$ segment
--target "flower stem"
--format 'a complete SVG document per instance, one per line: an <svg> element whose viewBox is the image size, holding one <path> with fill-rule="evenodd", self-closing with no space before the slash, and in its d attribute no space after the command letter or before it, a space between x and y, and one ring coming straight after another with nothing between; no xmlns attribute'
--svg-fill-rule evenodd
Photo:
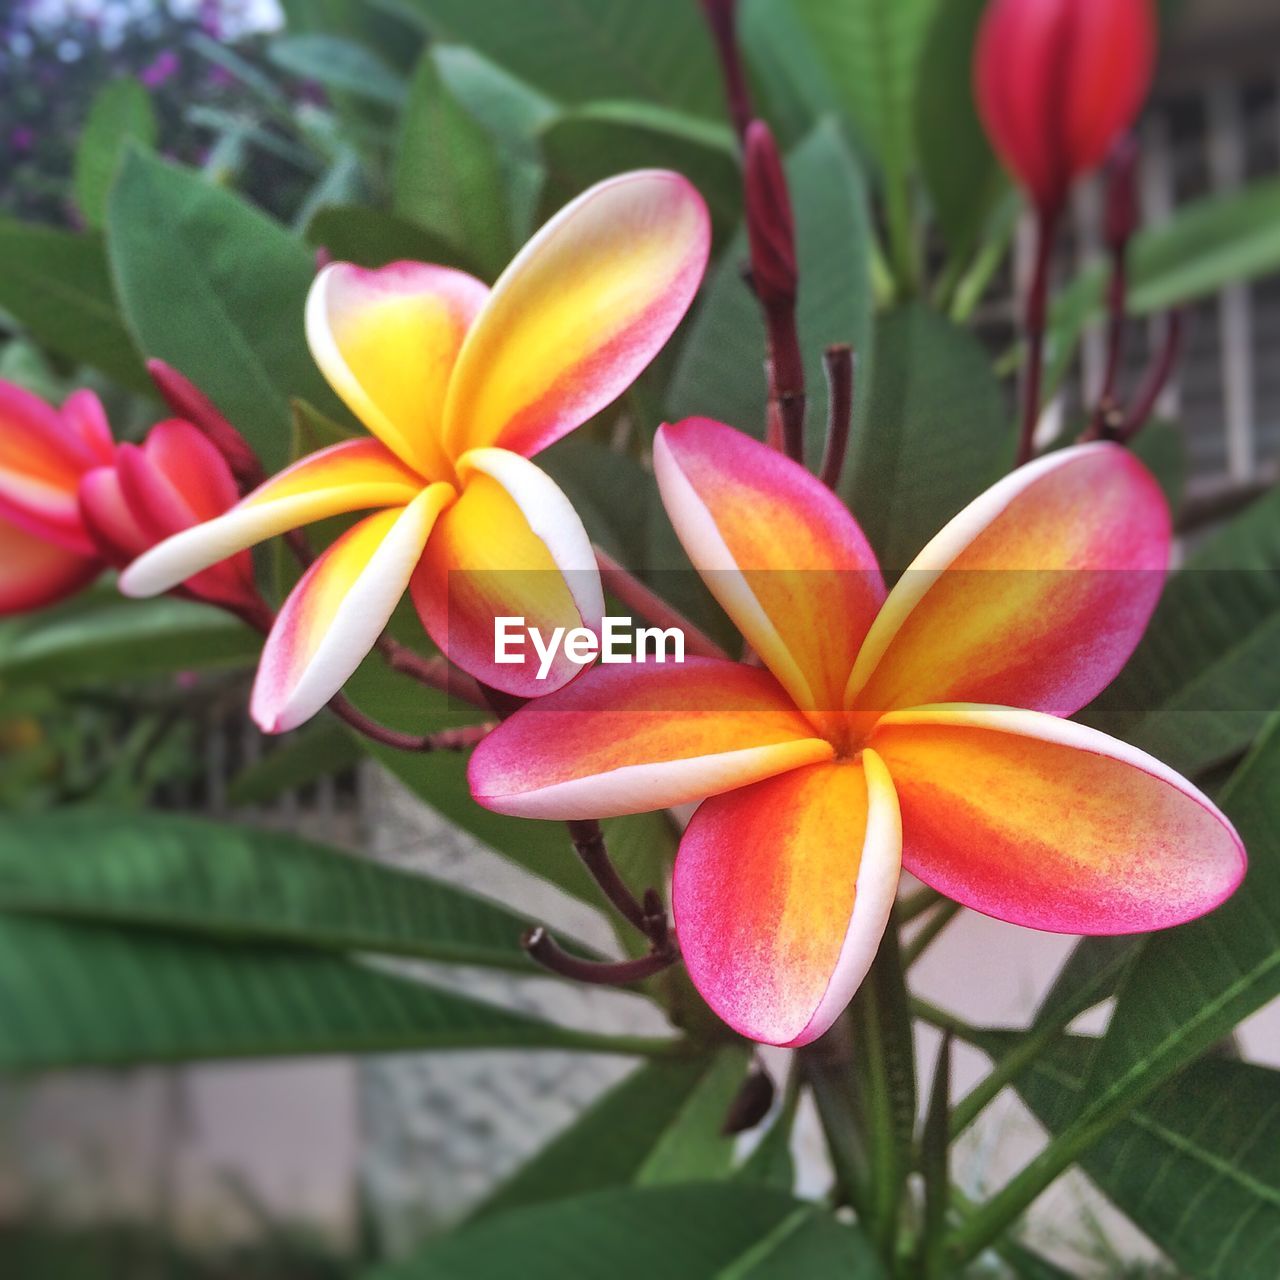
<svg viewBox="0 0 1280 1280"><path fill-rule="evenodd" d="M539 925L527 931L522 940L523 947L534 961L549 971L578 982L600 985L628 986L651 977L676 963L679 954L670 945L639 958L620 962L601 962L582 959L565 952L543 926Z"/></svg>
<svg viewBox="0 0 1280 1280"><path fill-rule="evenodd" d="M962 909L959 903L948 901L940 903L914 936L903 946L902 961L904 969L909 969L921 956Z"/></svg>
<svg viewBox="0 0 1280 1280"><path fill-rule="evenodd" d="M853 416L855 363L852 348L846 344L828 346L824 354L824 367L828 383L829 409L825 447L819 473L820 480L835 492L838 488L846 457Z"/></svg>
<svg viewBox="0 0 1280 1280"><path fill-rule="evenodd" d="M1032 456L1035 429L1039 419L1044 357L1044 343L1047 315L1050 258L1056 225L1056 214L1040 212L1036 220L1033 274L1026 301L1024 324L1027 348L1026 364L1024 374L1022 414L1016 461L1017 467L1025 464Z"/></svg>
<svg viewBox="0 0 1280 1280"><path fill-rule="evenodd" d="M413 735L389 728L358 711L343 694L337 694L328 704L331 711L357 732L370 740L398 750L414 753L426 753L442 750L459 752L473 747L497 725L494 721L442 730L426 735Z"/></svg>

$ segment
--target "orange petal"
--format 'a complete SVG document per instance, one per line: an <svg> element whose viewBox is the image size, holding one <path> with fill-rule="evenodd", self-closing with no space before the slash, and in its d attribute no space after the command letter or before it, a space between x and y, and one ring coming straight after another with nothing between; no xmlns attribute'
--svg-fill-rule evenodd
<svg viewBox="0 0 1280 1280"><path fill-rule="evenodd" d="M469 778L474 798L488 809L517 816L566 819L604 817L655 810L701 798L833 756L830 744L813 736L811 727L770 674L759 669L718 659L690 658L680 665L599 665L563 689L524 707L482 741L470 761Z"/></svg>
<svg viewBox="0 0 1280 1280"><path fill-rule="evenodd" d="M342 442L304 458L269 480L225 514L170 537L137 559L120 577L121 590L132 596L147 596L166 591L203 570L270 537L327 517L370 508L408 505L427 484L378 441L363 439Z"/></svg>
<svg viewBox="0 0 1280 1280"><path fill-rule="evenodd" d="M533 237L501 276L466 341L450 385L445 418L445 439L452 456L474 447L496 445L530 457L607 406L630 385L664 345L687 310L701 280L710 246L709 217L698 192L680 175L663 171L641 171L612 178L591 188L558 213Z"/></svg>
<svg viewBox="0 0 1280 1280"><path fill-rule="evenodd" d="M806 712L840 712L846 683L862 641L885 597L884 584L872 550L857 523L836 496L812 474L777 451L725 425L701 418L660 427L654 445L654 466L665 508L694 566L756 652Z"/></svg>
<svg viewBox="0 0 1280 1280"><path fill-rule="evenodd" d="M539 696L562 686L582 669L561 650L544 675L537 653L527 646L523 662L509 664L496 661L496 618L520 618L549 638L556 628L599 630L604 601L591 542L569 500L543 471L521 456L499 449L478 449L465 454L457 464L463 495L440 519L413 582L413 597L428 633L455 663L490 686L519 696Z"/></svg>
<svg viewBox="0 0 1280 1280"><path fill-rule="evenodd" d="M1016 470L970 504L932 540L892 590L858 657L847 694L851 707L873 713L926 703L968 701L1022 706L1066 716L1092 700L1118 673L1140 638L1158 599L1169 557L1170 523L1166 502L1147 469L1123 448L1103 442L1066 449Z"/></svg>
<svg viewBox="0 0 1280 1280"><path fill-rule="evenodd" d="M468 330L490 294L487 286L465 272L405 260L372 270L345 263L331 263L316 276L306 303L306 333L313 356L331 385L355 415L406 463L434 478L447 478L450 469L439 443L446 393L457 356Z"/></svg>
<svg viewBox="0 0 1280 1280"><path fill-rule="evenodd" d="M901 834L893 784L875 752L863 751L859 761L811 765L708 800L696 812L679 846L673 885L674 916L681 949L692 980L713 1010L743 1036L773 1044L799 1046L820 1036L848 1004L874 958L891 912L899 879Z"/></svg>
<svg viewBox="0 0 1280 1280"><path fill-rule="evenodd" d="M298 726L322 708L340 689L374 645L402 597L436 518L453 497L453 487L439 482L426 489L406 507L379 512L354 525L316 560L288 597L265 644L250 706L255 719L265 732L283 732Z"/></svg>
<svg viewBox="0 0 1280 1280"><path fill-rule="evenodd" d="M1191 784L1150 756L1092 729L1042 713L971 704L947 704L895 712L881 720L870 740L891 774L901 807L905 866L931 886L966 905L1003 920L1059 933L1118 934L1162 928L1192 919L1214 908L1233 891L1245 871L1244 851L1228 820Z"/></svg>
<svg viewBox="0 0 1280 1280"><path fill-rule="evenodd" d="M102 561L95 557L86 557L39 538L0 518L0 616L26 612L51 605L82 588L101 571Z"/></svg>

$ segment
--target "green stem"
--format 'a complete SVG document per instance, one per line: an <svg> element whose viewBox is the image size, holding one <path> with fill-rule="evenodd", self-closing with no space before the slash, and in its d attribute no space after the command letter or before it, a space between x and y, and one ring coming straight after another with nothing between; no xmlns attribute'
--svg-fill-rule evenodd
<svg viewBox="0 0 1280 1280"><path fill-rule="evenodd" d="M800 1051L800 1067L813 1095L836 1180L838 1198L852 1207L860 1220L867 1219L870 1171L852 1087L854 1069L850 1015L846 1012L821 1039Z"/></svg>
<svg viewBox="0 0 1280 1280"><path fill-rule="evenodd" d="M947 902L939 905L908 943L903 947L902 960L904 969L909 969L955 917L961 909L960 903Z"/></svg>
<svg viewBox="0 0 1280 1280"><path fill-rule="evenodd" d="M899 297L906 298L914 296L919 286L919 276L915 232L913 228L908 174L902 164L896 161L886 164L885 179L885 213L888 235L890 259Z"/></svg>
<svg viewBox="0 0 1280 1280"><path fill-rule="evenodd" d="M894 920L900 926L910 922L944 899L938 891L924 885L922 888L901 899L894 906Z"/></svg>

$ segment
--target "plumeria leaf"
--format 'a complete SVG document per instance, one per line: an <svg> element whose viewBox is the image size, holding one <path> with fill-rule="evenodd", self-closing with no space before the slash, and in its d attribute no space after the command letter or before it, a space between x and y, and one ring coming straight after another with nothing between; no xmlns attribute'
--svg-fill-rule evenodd
<svg viewBox="0 0 1280 1280"><path fill-rule="evenodd" d="M514 246L506 206L501 168L494 140L452 93L438 71L434 50L426 50L417 66L401 120L393 177L394 211L440 238L479 275L491 281L505 265Z"/></svg>
<svg viewBox="0 0 1280 1280"><path fill-rule="evenodd" d="M276 946L239 946L163 933L5 914L0 921L0 1071L310 1054L501 1047L583 1049L629 1053L663 1047L564 1028L457 994L398 978L336 955Z"/></svg>
<svg viewBox="0 0 1280 1280"><path fill-rule="evenodd" d="M873 359L868 370L859 364L860 403L843 490L887 573L902 571L937 530L1000 475L1014 447L1004 395L977 340L918 302L884 314L876 324Z"/></svg>
<svg viewBox="0 0 1280 1280"><path fill-rule="evenodd" d="M235 806L253 806L273 801L281 796L354 767L364 756L362 740L336 721L322 721L305 727L235 775L228 789L228 801Z"/></svg>
<svg viewBox="0 0 1280 1280"><path fill-rule="evenodd" d="M321 85L328 90L350 95L391 107L399 107L406 97L406 86L402 78L380 57L364 45L354 40L324 33L304 33L278 37L270 43L268 51L271 62L288 73Z"/></svg>
<svg viewBox="0 0 1280 1280"><path fill-rule="evenodd" d="M131 140L147 148L155 146L158 127L150 96L139 81L126 77L112 81L103 87L94 99L76 149L74 177L74 190L78 209L90 227L100 228L105 220L108 193L126 145Z"/></svg>
<svg viewBox="0 0 1280 1280"><path fill-rule="evenodd" d="M1082 1158L1081 1165L1096 1185L1189 1275L1204 1280L1269 1280L1274 1271L1274 1246L1280 1226L1280 1072L1256 1065L1209 1055L1137 1108ZM1018 1092L1052 1134L1066 1126L1085 1104L1088 1064L1097 1044L1083 1037L1065 1038L1018 1080Z"/></svg>
<svg viewBox="0 0 1280 1280"><path fill-rule="evenodd" d="M526 1280L645 1280L659 1274L665 1280L787 1280L800 1275L842 1276L854 1280L881 1280L884 1274L861 1234L818 1208L767 1188L736 1183L692 1183L665 1187L617 1188L524 1208L483 1220L431 1243L407 1260L373 1271L366 1280L419 1280L447 1276L452 1280L481 1280L518 1274Z"/></svg>
<svg viewBox="0 0 1280 1280"><path fill-rule="evenodd" d="M501 1184L472 1214L473 1219L614 1186L653 1184L720 1175L728 1166L734 1143L722 1134L724 1115L746 1068L746 1052L741 1048L728 1048L713 1054L681 1060L657 1061L640 1066L583 1111L577 1119Z"/></svg>
<svg viewBox="0 0 1280 1280"><path fill-rule="evenodd" d="M543 92L561 101L580 102L623 98L654 102L718 118L723 113L721 85L710 38L697 6L681 0L648 0L642 5L629 0L562 0L552 24L543 10L522 0L491 0L481 5L468 0L400 0L398 10L418 14L435 37L468 45Z"/></svg>
<svg viewBox="0 0 1280 1280"><path fill-rule="evenodd" d="M460 268L465 266L465 256L427 229L407 219L385 211L356 205L335 205L320 209L308 222L305 235L308 243L329 253L334 259L372 268L407 259Z"/></svg>
<svg viewBox="0 0 1280 1280"><path fill-rule="evenodd" d="M259 452L269 472L287 461L289 442L289 396L301 396L327 414L342 412L307 351L303 328L304 301L315 271L314 257L302 243L232 193L207 184L196 175L134 150L126 157L109 202L107 226L110 259L128 324L142 350L168 361L204 391Z"/></svg>
<svg viewBox="0 0 1280 1280"><path fill-rule="evenodd" d="M821 358L827 344L852 343L863 371L872 368L872 292L868 262L872 234L861 172L837 126L829 121L819 125L789 157L787 168L796 218L799 274L805 283L798 300L798 321L808 389L807 444L810 458L817 460L825 430L826 394ZM763 367L765 336L759 306L742 280L741 267L747 256L745 232L740 232L720 256L689 327L668 389L667 406L672 419L693 415L708 416L759 436L763 433L766 395Z"/></svg>
<svg viewBox="0 0 1280 1280"><path fill-rule="evenodd" d="M101 238L30 225L0 217L0 304L38 341L66 358L93 366L133 391L153 394L153 388L116 301Z"/></svg>
<svg viewBox="0 0 1280 1280"><path fill-rule="evenodd" d="M519 939L532 922L500 906L439 881L343 853L283 833L219 825L173 816L74 809L54 814L0 817L0 911L175 930L215 940L297 945L322 950L374 952L534 972Z"/></svg>

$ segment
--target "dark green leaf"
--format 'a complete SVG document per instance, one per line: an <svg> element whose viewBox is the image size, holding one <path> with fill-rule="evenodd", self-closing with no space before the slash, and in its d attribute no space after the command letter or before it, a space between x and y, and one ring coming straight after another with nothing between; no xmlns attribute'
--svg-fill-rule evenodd
<svg viewBox="0 0 1280 1280"><path fill-rule="evenodd" d="M745 1055L738 1049L725 1049L716 1055L644 1064L613 1087L501 1185L473 1213L474 1218L615 1186L668 1181L712 1175L725 1169L733 1144L719 1134L724 1112L745 1066Z"/></svg>
<svg viewBox="0 0 1280 1280"><path fill-rule="evenodd" d="M293 944L321 949L358 950L533 972L518 940L531 921L489 901L430 878L338 852L280 832L219 825L173 816L76 809L58 813L0 816L0 909L148 926L229 939Z"/></svg>
<svg viewBox="0 0 1280 1280"><path fill-rule="evenodd" d="M821 355L829 343L852 343L864 369L872 359L872 294L869 264L871 232L862 175L836 125L826 121L791 155L786 163L797 223L800 286L798 318L809 396L806 437L810 457L817 458L825 431L826 397ZM763 367L765 336L759 308L743 281L741 271L747 259L745 233L740 231L725 251L705 290L679 356L667 397L672 417L707 415L758 435L763 433L766 394Z"/></svg>
<svg viewBox="0 0 1280 1280"><path fill-rule="evenodd" d="M513 246L498 155L492 137L458 101L442 79L432 50L425 52L417 66L402 117L393 178L395 212L429 231L471 262L478 274L493 280L510 258Z"/></svg>
<svg viewBox="0 0 1280 1280"><path fill-rule="evenodd" d="M606 99L638 99L713 116L722 114L722 89L711 42L697 6L681 0L557 0L553 21L545 8L519 0L402 0L401 9L418 13L438 37L468 45L551 97L572 103Z"/></svg>
<svg viewBox="0 0 1280 1280"><path fill-rule="evenodd" d="M370 100L387 106L398 107L404 100L406 92L404 81L379 56L355 40L319 33L279 36L269 45L269 57L277 67L300 78L316 82L328 90Z"/></svg>
<svg viewBox="0 0 1280 1280"><path fill-rule="evenodd" d="M1187 458L1182 432L1176 423L1158 419L1146 424L1131 445L1132 452L1151 470L1165 495L1175 519L1182 505L1186 484Z"/></svg>
<svg viewBox="0 0 1280 1280"><path fill-rule="evenodd" d="M303 328L304 301L315 271L314 256L299 240L231 193L205 183L198 176L135 150L128 153L107 207L109 252L126 318L145 354L165 359L198 385L257 449L270 471L286 462L289 444L289 397L300 395L327 413L343 413L308 353Z"/></svg>
<svg viewBox="0 0 1280 1280"><path fill-rule="evenodd" d="M25 225L15 220L0 218L0 304L38 341L67 359L91 365L131 390L152 394L154 390L117 306L102 241L95 236Z"/></svg>
<svg viewBox="0 0 1280 1280"><path fill-rule="evenodd" d="M729 127L669 109L636 102L594 102L557 117L542 134L550 181L543 207L554 209L590 185L622 171L658 167L672 168L687 177L706 199L718 235L733 227L741 216L741 175L734 136Z"/></svg>
<svg viewBox="0 0 1280 1280"><path fill-rule="evenodd" d="M74 188L77 207L89 226L100 228L105 220L108 193L126 145L132 140L147 148L155 147L157 124L149 93L138 81L125 77L106 84L95 97L78 143L75 157Z"/></svg>
<svg viewBox="0 0 1280 1280"><path fill-rule="evenodd" d="M1275 1273L1275 1245L1280 1236L1280 1073L1263 1067L1210 1056L1193 1065L1137 1109L1082 1158L1081 1165L1098 1187L1189 1275L1201 1280L1272 1280ZM1019 1080L1019 1093L1050 1132L1057 1132L1077 1114L1086 1100L1085 1079L1095 1045L1084 1038L1069 1038Z"/></svg>
<svg viewBox="0 0 1280 1280"><path fill-rule="evenodd" d="M261 649L261 636L228 614L203 604L169 597L140 601L124 600L111 591L81 597L53 612L11 621L0 633L0 681L36 680L72 684L201 668L250 665Z"/></svg>
<svg viewBox="0 0 1280 1280"><path fill-rule="evenodd" d="M953 254L965 255L973 249L983 226L1004 185L1001 170L977 114L972 85L973 46L987 0L946 0L936 5L925 36L914 98L914 136L923 174L942 231Z"/></svg>
<svg viewBox="0 0 1280 1280"><path fill-rule="evenodd" d="M332 205L319 210L306 226L307 243L328 251L333 258L367 267L379 267L395 261L406 259L464 268L468 259L457 253L441 239L420 226L385 211L358 206Z"/></svg>
<svg viewBox="0 0 1280 1280"><path fill-rule="evenodd" d="M851 506L886 570L903 570L937 530L999 475L1009 460L1012 443L1006 404L985 352L973 336L917 302L884 315L876 325L874 362L858 391L861 400L844 488Z"/></svg>
<svg viewBox="0 0 1280 1280"><path fill-rule="evenodd" d="M743 1184L693 1184L665 1187L615 1189L521 1209L483 1221L431 1243L408 1261L378 1269L369 1280L508 1280L517 1275L525 1280L714 1280L786 1280L804 1276L868 1280L883 1275L860 1236L816 1208L770 1190Z"/></svg>
<svg viewBox="0 0 1280 1280"><path fill-rule="evenodd" d="M504 1047L594 1048L601 1051L638 1052L656 1047L563 1028L469 998L391 976L335 955L281 948L222 945L164 934L17 916L0 916L0 1070L34 1070L61 1067L323 1053Z"/></svg>
<svg viewBox="0 0 1280 1280"><path fill-rule="evenodd" d="M1182 772L1193 774L1245 750L1269 713L1280 704L1280 666L1274 659L1280 643L1280 493L1259 498L1246 512L1204 542L1170 580L1142 642L1116 681L1087 710L1083 719L1145 749Z"/></svg>

